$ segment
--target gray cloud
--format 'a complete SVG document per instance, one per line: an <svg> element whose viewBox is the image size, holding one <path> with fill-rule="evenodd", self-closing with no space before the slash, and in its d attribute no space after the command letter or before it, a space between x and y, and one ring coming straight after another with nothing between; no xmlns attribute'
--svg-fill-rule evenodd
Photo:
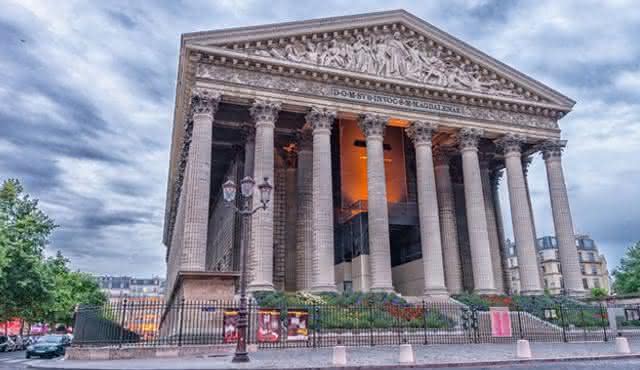
<svg viewBox="0 0 640 370"><path fill-rule="evenodd" d="M97 273L164 274L164 249L160 244L180 33L212 29L403 8L523 72L546 83L579 101L574 111L561 121L564 136L570 141L564 164L576 231L592 234L613 266L631 242L640 239L640 213L638 209L640 174L633 158L640 158L640 41L640 8L631 2L541 1L537 2L474 0L431 2L409 1L324 1L318 5L287 1L245 1L139 3L122 1L106 2L8 2L0 15L0 36L3 40L0 67L0 176L19 178L60 226L51 240L50 253L58 249L70 256L74 267ZM554 233L543 161L536 157L529 174L538 234ZM511 235L508 197L502 185L501 196L507 234Z"/></svg>

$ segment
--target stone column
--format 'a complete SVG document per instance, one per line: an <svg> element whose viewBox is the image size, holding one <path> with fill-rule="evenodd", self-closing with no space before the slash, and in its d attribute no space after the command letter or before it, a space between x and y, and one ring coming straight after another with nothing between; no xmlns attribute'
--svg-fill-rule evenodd
<svg viewBox="0 0 640 370"><path fill-rule="evenodd" d="M250 109L250 113L254 120L256 129L255 142L254 169L254 178L257 184L261 183L266 176L270 184L274 184L274 133L275 125L281 105L279 102L264 100L256 100ZM252 246L253 252L251 264L254 274L253 278L248 287L250 291L273 290L273 249L274 245L273 230L273 202L271 202L266 210L261 210L252 215ZM256 192L254 196L259 197L259 192L256 185Z"/></svg>
<svg viewBox="0 0 640 370"><path fill-rule="evenodd" d="M577 249L575 243L575 237L572 218L570 210L568 196L562 167L561 158L562 152L566 144L566 140L552 140L544 143L542 147L542 152L545 162L548 181L555 232L564 282L564 288L567 293L573 295L583 295L585 292L583 287Z"/></svg>
<svg viewBox="0 0 640 370"><path fill-rule="evenodd" d="M525 186L527 194L527 200L529 205L530 213L531 211L532 229L533 233L534 241L537 241L537 235L535 223L535 219L533 211L529 185L528 178L528 169L532 162L533 158L532 156L523 156L522 159L523 174L524 178Z"/></svg>
<svg viewBox="0 0 640 370"><path fill-rule="evenodd" d="M437 200L439 207L439 215L441 234L446 286L450 295L457 294L463 292L462 279L462 275L459 246L458 242L454 192L450 172L449 160L453 152L453 148L440 146L435 150L435 177L437 193Z"/></svg>
<svg viewBox="0 0 640 370"><path fill-rule="evenodd" d="M297 223L296 227L297 233L296 243L297 265L297 284L296 286L298 290L308 290L311 286L312 263L313 249L313 210L312 187L313 166L312 141L312 129L306 124L298 133L297 195Z"/></svg>
<svg viewBox="0 0 640 370"><path fill-rule="evenodd" d="M310 290L316 292L336 292L334 265L334 233L331 152L331 144L330 140L331 128L336 116L336 112L323 108L312 107L306 118L313 131L313 191L312 195L313 203L313 226L314 234L313 245L312 282Z"/></svg>
<svg viewBox="0 0 640 370"><path fill-rule="evenodd" d="M192 92L191 108L193 121L191 141L188 152L188 159L186 164L183 190L185 203L184 210L184 232L182 254L180 270L189 271L205 271L210 197L210 185L212 150L213 119L221 97L219 93L200 88L194 88Z"/></svg>
<svg viewBox="0 0 640 370"><path fill-rule="evenodd" d="M498 229L494 204L493 193L491 185L490 172L490 162L493 157L493 153L482 153L480 163L483 192L488 230L489 240L491 251L492 266L494 277L494 282L497 294L504 294L503 274L501 253Z"/></svg>
<svg viewBox="0 0 640 370"><path fill-rule="evenodd" d="M416 155L416 173L421 246L424 272L424 296L439 298L448 298L448 293L445 283L439 214L432 151L432 133L438 127L434 124L422 121L413 121L406 130L409 137L414 142Z"/></svg>
<svg viewBox="0 0 640 370"><path fill-rule="evenodd" d="M518 261L522 295L536 295L542 293L533 230L532 222L521 159L521 146L524 141L524 137L514 134L507 134L496 143L503 148L507 173L507 179L514 236Z"/></svg>
<svg viewBox="0 0 640 370"><path fill-rule="evenodd" d="M463 128L459 134L459 144L462 155L465 201L472 260L472 266L474 281L474 291L479 294L495 294L495 288L491 254L483 193L478 154L478 145L482 130L471 128Z"/></svg>
<svg viewBox="0 0 640 370"><path fill-rule="evenodd" d="M503 174L502 170L493 169L490 180L494 203L495 215L499 241L502 267L503 274L502 276L503 286L506 293L512 293L508 289L511 285L509 278L507 262L504 227L499 192L499 183Z"/></svg>
<svg viewBox="0 0 640 370"><path fill-rule="evenodd" d="M390 251L390 241L385 176L383 145L384 132L389 117L372 114L364 114L359 117L358 125L366 137L368 208L368 225L369 255L371 271L371 279L370 292L389 292L393 291L392 281Z"/></svg>

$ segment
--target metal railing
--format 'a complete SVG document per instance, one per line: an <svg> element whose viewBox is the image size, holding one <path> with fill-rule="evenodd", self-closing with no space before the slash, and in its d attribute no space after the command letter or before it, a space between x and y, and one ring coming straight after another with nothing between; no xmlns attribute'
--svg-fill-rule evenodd
<svg viewBox="0 0 640 370"><path fill-rule="evenodd" d="M557 305L545 307L501 309L502 315L496 311L449 302L424 302L413 304L388 302L371 304L357 302L351 305L286 305L264 307L252 302L249 306L248 342L264 348L348 346L367 346L400 344L503 343L524 339L547 342L606 341L616 334L610 329L607 307L603 305ZM97 307L79 307L75 314L74 346L178 346L235 343L237 335L238 302L206 301L182 301L170 306L158 302L126 301ZM632 319L618 322L618 327L623 333L640 334L640 307L634 305L634 311L626 312Z"/></svg>

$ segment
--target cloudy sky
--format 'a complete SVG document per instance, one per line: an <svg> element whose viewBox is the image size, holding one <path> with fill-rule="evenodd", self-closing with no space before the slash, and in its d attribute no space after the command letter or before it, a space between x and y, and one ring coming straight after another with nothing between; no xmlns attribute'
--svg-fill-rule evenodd
<svg viewBox="0 0 640 370"><path fill-rule="evenodd" d="M320 2L223 0L206 2L188 1L15 1L0 0L0 178L17 177L60 226L51 240L50 251L60 250L70 258L74 267L96 273L145 275L164 274L164 248L161 242L169 148L180 33L403 8L494 57L568 95L578 102L573 112L561 121L564 138L570 140L564 161L576 231L592 235L613 266L628 246L640 236L640 8L635 1L473 1L324 1ZM538 156L529 173L538 235L554 233L543 162ZM508 200L503 192L503 206L509 235Z"/></svg>

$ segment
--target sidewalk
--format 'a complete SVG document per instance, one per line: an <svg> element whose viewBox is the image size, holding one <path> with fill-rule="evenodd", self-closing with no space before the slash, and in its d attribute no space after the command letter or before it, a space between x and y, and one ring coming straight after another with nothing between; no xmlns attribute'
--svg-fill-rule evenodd
<svg viewBox="0 0 640 370"><path fill-rule="evenodd" d="M630 343L632 355L616 355L614 342L598 342L596 343L531 343L533 358L529 360L518 360L515 355L515 344L469 344L414 346L416 354L416 365L427 365L439 367L452 367L468 365L512 364L523 362L560 361L574 359L584 359L603 360L617 358L640 358L640 342ZM38 369L65 369L136 370L159 369L163 370L244 369L302 369L338 368L332 366L332 348L310 349L297 349L265 350L250 354L251 362L244 364L233 364L230 356L216 357L200 357L144 360L81 361L59 361L55 362L44 361L30 367ZM374 347L357 347L347 348L347 368L363 367L384 368L398 367L398 346L378 346Z"/></svg>

